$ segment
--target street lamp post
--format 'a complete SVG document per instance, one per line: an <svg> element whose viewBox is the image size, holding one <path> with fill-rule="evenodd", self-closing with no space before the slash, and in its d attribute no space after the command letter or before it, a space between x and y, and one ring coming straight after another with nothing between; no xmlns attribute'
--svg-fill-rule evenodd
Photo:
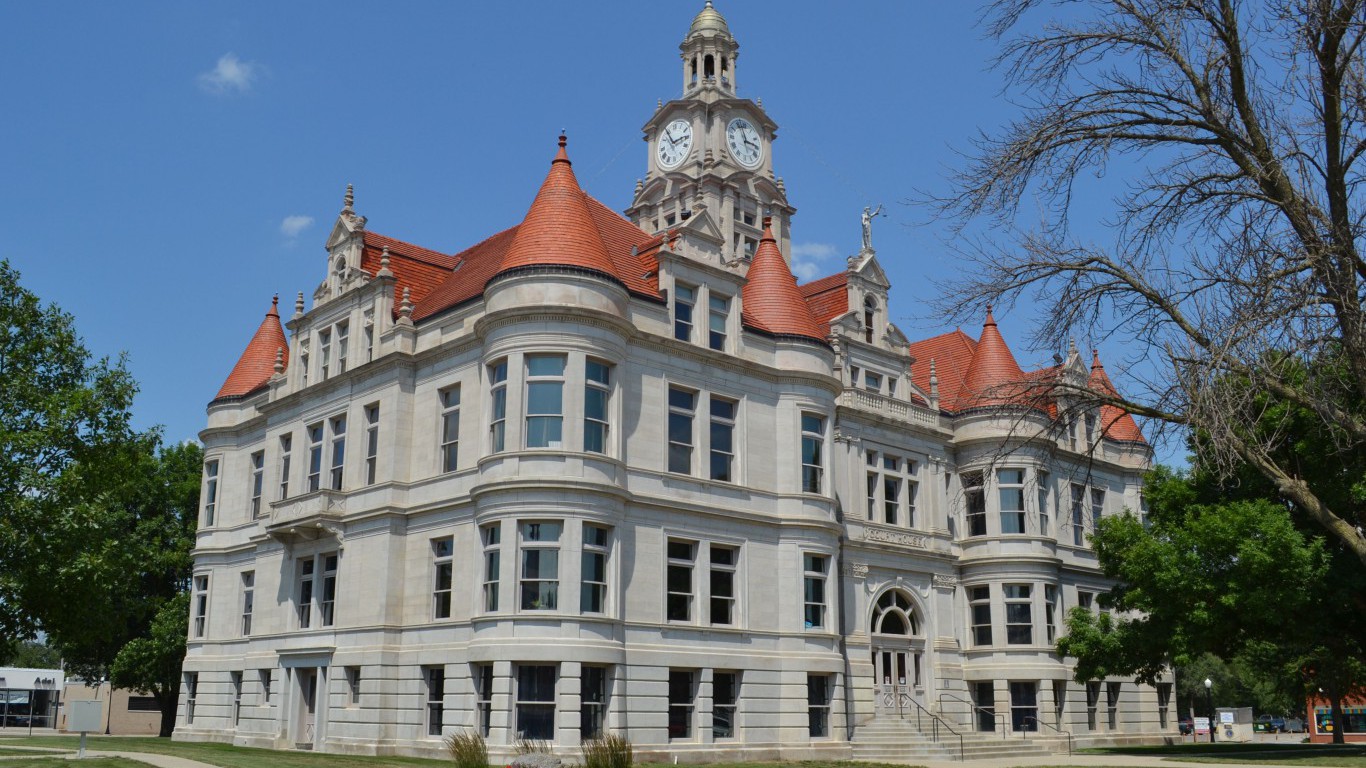
<svg viewBox="0 0 1366 768"><path fill-rule="evenodd" d="M1215 732L1215 713L1212 702L1212 679L1206 678L1203 682L1207 692L1207 705L1209 716L1210 743L1215 743L1216 739Z"/></svg>

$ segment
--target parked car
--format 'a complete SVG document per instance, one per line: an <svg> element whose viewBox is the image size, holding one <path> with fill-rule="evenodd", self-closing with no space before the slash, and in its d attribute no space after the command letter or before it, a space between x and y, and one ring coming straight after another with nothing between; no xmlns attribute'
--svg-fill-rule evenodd
<svg viewBox="0 0 1366 768"><path fill-rule="evenodd" d="M1179 733L1182 735L1188 735L1193 733L1193 720L1189 717L1181 717L1178 722Z"/></svg>
<svg viewBox="0 0 1366 768"><path fill-rule="evenodd" d="M1258 732L1273 733L1281 733L1286 731L1286 722L1284 717L1268 714L1262 714L1257 717L1254 722L1254 731Z"/></svg>

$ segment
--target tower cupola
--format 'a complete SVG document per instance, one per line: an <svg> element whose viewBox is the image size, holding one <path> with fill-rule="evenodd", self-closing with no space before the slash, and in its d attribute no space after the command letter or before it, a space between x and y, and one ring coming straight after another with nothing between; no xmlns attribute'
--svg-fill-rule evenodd
<svg viewBox="0 0 1366 768"><path fill-rule="evenodd" d="M713 6L711 0L706 0L704 8L694 17L688 33L680 47L683 66L683 95L687 97L700 89L716 89L727 95L735 95L735 71L739 45L731 35L727 22Z"/></svg>

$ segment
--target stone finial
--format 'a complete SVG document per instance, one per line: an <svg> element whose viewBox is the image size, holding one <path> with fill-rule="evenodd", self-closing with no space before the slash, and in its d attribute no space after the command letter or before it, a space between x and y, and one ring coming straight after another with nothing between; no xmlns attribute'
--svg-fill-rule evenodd
<svg viewBox="0 0 1366 768"><path fill-rule="evenodd" d="M344 203L343 210L348 212L353 211L354 201L354 192L353 185L348 183L346 187L346 191L344 197Z"/></svg>
<svg viewBox="0 0 1366 768"><path fill-rule="evenodd" d="M929 362L930 371L929 382L929 394L932 407L937 408L939 397L939 387L935 359L931 358Z"/></svg>
<svg viewBox="0 0 1366 768"><path fill-rule="evenodd" d="M381 254L380 267L377 273L376 277L392 277L393 274L390 268L390 255L389 246L385 245Z"/></svg>
<svg viewBox="0 0 1366 768"><path fill-rule="evenodd" d="M402 302L400 310L402 317L410 321L413 313L414 307L411 300L411 291L410 287L405 286L402 295Z"/></svg>
<svg viewBox="0 0 1366 768"><path fill-rule="evenodd" d="M284 351L283 347L277 347L273 368L274 376L282 376L284 372Z"/></svg>
<svg viewBox="0 0 1366 768"><path fill-rule="evenodd" d="M302 291L299 291L295 301L295 305L294 318L297 319L303 316L305 304L304 295Z"/></svg>
<svg viewBox="0 0 1366 768"><path fill-rule="evenodd" d="M643 180L638 178L635 185L635 194L638 195L643 192Z"/></svg>
<svg viewBox="0 0 1366 768"><path fill-rule="evenodd" d="M657 99L657 110L662 109L662 99Z"/></svg>
<svg viewBox="0 0 1366 768"><path fill-rule="evenodd" d="M784 181L782 177L777 177L776 184L780 192L785 195L785 185Z"/></svg>
<svg viewBox="0 0 1366 768"><path fill-rule="evenodd" d="M763 102L761 97L756 99L756 104L761 110L763 107Z"/></svg>

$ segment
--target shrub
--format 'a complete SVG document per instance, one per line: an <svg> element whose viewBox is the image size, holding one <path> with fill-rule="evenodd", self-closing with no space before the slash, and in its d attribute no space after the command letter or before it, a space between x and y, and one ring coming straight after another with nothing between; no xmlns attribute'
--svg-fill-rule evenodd
<svg viewBox="0 0 1366 768"><path fill-rule="evenodd" d="M631 768L634 762L633 747L631 742L623 736L615 734L607 734L599 738L587 740L583 744L582 748L584 760L584 768Z"/></svg>
<svg viewBox="0 0 1366 768"><path fill-rule="evenodd" d="M517 740L515 747L516 755L541 754L552 754L551 744L545 740L522 737Z"/></svg>
<svg viewBox="0 0 1366 768"><path fill-rule="evenodd" d="M487 747L483 737L476 731L465 731L460 733L453 734L445 740L445 744L457 768L488 768L489 764Z"/></svg>

